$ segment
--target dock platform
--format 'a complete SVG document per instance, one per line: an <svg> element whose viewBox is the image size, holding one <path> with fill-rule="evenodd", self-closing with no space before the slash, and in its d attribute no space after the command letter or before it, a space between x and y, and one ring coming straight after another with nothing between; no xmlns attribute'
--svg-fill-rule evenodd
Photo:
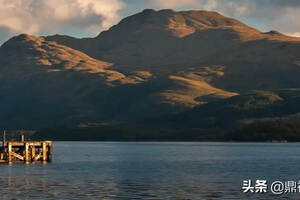
<svg viewBox="0 0 300 200"><path fill-rule="evenodd" d="M6 141L4 136L3 142L0 151L0 163L10 163L8 164L17 163L29 163L42 162L46 163L52 161L52 142L50 141L26 141L24 140L24 136L23 134L20 141Z"/></svg>

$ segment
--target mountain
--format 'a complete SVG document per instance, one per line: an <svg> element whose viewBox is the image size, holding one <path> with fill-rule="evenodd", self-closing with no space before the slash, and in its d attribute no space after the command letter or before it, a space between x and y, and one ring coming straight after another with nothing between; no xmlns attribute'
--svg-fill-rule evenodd
<svg viewBox="0 0 300 200"><path fill-rule="evenodd" d="M117 25L107 31L103 32L95 38L79 40L59 36L47 37L47 39L57 41L85 52L93 57L106 60L123 65L142 68L151 69L158 67L168 67L168 71L175 67L186 69L186 65L197 64L207 57L234 45L232 41L240 37L240 30L244 30L253 34L257 34L257 31L233 19L227 18L215 12L200 11L178 12L167 10L156 11L147 9L142 12L124 19ZM219 45L218 49L213 47ZM172 65L171 69L168 65ZM230 40L224 40L225 38Z"/></svg>
<svg viewBox="0 0 300 200"><path fill-rule="evenodd" d="M0 47L0 107L2 112L0 116L0 127L37 129L58 126L85 127L102 127L97 132L116 127L139 127L140 131L145 129L153 131L147 134L148 139L157 130L171 130L166 137L176 131L192 128L204 130L189 137L196 137L210 130L232 128L240 118L248 119L291 115L298 112L297 93L300 83L300 39L287 36L276 31L272 31L265 33L248 26L239 21L222 15L216 12L204 11L184 11L162 10L158 11L147 9L142 12L124 19L119 23L95 37L79 39L60 35L37 37L23 34L10 39ZM248 110L238 109L237 105L250 105ZM259 105L252 107L253 102ZM292 104L296 110L290 109ZM279 112L278 108L285 110Z"/></svg>
<svg viewBox="0 0 300 200"><path fill-rule="evenodd" d="M1 60L0 79L2 83L0 89L1 97L1 108L2 112L0 124L4 127L32 128L52 126L58 124L70 123L75 124L88 121L114 120L133 118L137 115L150 116L160 112L169 112L173 111L172 104L181 104L185 107L200 104L192 98L204 95L214 93L217 98L225 98L236 94L215 88L196 76L185 77L181 76L163 77L155 78L149 71L135 71L125 74L112 69L114 64L94 59L81 52L55 42L48 41L41 37L26 35L20 35L11 39L2 45L0 49ZM151 106L153 111L148 111Z"/></svg>
<svg viewBox="0 0 300 200"><path fill-rule="evenodd" d="M118 24L94 38L77 39L58 35L45 38L66 45L84 52L94 58L101 59L116 64L118 70L126 72L136 70L144 70L149 71L153 74L173 74L183 71L201 72L204 67L222 66L223 77L213 81L216 86L229 90L252 89L272 89L280 87L294 87L299 84L297 76L299 72L299 49L300 39L286 36L276 31L264 33L250 27L236 20L221 15L215 12L201 11L187 11L177 12L170 10L157 11L149 9L124 19Z"/></svg>
<svg viewBox="0 0 300 200"><path fill-rule="evenodd" d="M111 87L112 84L125 78L124 74L108 69L112 64L91 58L85 54L70 48L51 42L46 41L42 38L26 35L21 35L11 39L2 45L0 49L0 62L1 66L0 71L1 89L0 87L1 99L1 125L4 127L33 128L38 124L42 126L64 122L73 120L75 114L79 118L89 117L94 115L94 104L91 96L95 96L93 92L100 91L105 92L104 87Z"/></svg>

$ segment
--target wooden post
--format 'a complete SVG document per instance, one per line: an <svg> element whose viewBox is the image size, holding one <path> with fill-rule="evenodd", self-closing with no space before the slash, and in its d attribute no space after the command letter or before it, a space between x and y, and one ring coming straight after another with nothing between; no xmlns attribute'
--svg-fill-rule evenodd
<svg viewBox="0 0 300 200"><path fill-rule="evenodd" d="M12 146L10 142L8 144L8 163L12 163L12 155L11 154L12 150Z"/></svg>
<svg viewBox="0 0 300 200"><path fill-rule="evenodd" d="M53 147L52 149L52 144L51 141L48 145L48 161L51 162L52 160L52 153L53 149L52 151Z"/></svg>
<svg viewBox="0 0 300 200"><path fill-rule="evenodd" d="M31 160L33 161L35 157L35 148L34 144L31 148Z"/></svg>
<svg viewBox="0 0 300 200"><path fill-rule="evenodd" d="M5 147L6 139L6 131L4 129L3 138L3 146L2 144L3 148Z"/></svg>
<svg viewBox="0 0 300 200"><path fill-rule="evenodd" d="M29 162L29 147L28 143L25 143L25 162Z"/></svg>
<svg viewBox="0 0 300 200"><path fill-rule="evenodd" d="M43 161L47 161L47 148L45 147L47 147L45 142L43 142L42 145L42 151L43 157Z"/></svg>
<svg viewBox="0 0 300 200"><path fill-rule="evenodd" d="M7 154L6 139L6 132L4 129L3 136L2 153L2 159L4 159L2 160L7 159Z"/></svg>

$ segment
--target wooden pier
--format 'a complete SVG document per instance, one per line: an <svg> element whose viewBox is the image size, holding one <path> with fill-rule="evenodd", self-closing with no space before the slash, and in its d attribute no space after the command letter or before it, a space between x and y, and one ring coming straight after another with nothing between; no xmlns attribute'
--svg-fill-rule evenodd
<svg viewBox="0 0 300 200"><path fill-rule="evenodd" d="M46 163L52 161L52 142L50 141L25 141L24 139L24 135L21 136L21 140L19 141L6 141L5 138L5 132L4 134L2 146L0 150L0 163L29 163L42 162Z"/></svg>

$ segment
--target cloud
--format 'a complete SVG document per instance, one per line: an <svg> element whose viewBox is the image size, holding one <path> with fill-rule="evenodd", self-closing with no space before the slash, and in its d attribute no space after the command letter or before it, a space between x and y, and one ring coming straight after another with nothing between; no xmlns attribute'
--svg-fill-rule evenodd
<svg viewBox="0 0 300 200"><path fill-rule="evenodd" d="M289 35L297 36L300 30L300 21L297 19L300 19L300 1L298 0L291 1L279 0L149 0L152 6L156 8L160 8L187 9L192 9L213 10L221 13L227 16L236 18L248 24L264 31L268 31L274 29Z"/></svg>
<svg viewBox="0 0 300 200"><path fill-rule="evenodd" d="M288 33L286 34L294 37L300 37L300 32L295 32L293 33Z"/></svg>
<svg viewBox="0 0 300 200"><path fill-rule="evenodd" d="M162 0L164 1L160 0L152 0L152 4L155 6L158 6L162 8L176 8L186 6L192 6L197 4L199 2L196 0Z"/></svg>
<svg viewBox="0 0 300 200"><path fill-rule="evenodd" d="M253 0L256 9L254 9L249 13L243 19L254 22L261 30L266 31L273 30L277 30L283 33L294 36L300 31L300 1L285 1L273 0L271 1L267 0L261 1L263 0Z"/></svg>
<svg viewBox="0 0 300 200"><path fill-rule="evenodd" d="M124 13L125 1L128 13L133 14L147 7L159 9L162 8L170 8L178 10L197 9L217 11L227 16L236 18L263 31L268 31L274 29L290 35L297 35L300 31L300 0L289 1L279 0L0 0L0 43L9 36L21 33L44 35L59 33L77 36L88 36L96 34L103 30L107 29L118 22L121 18L120 13Z"/></svg>
<svg viewBox="0 0 300 200"><path fill-rule="evenodd" d="M271 15L273 20L271 20L269 26L271 26L278 27L280 31L287 33L293 33L300 32L300 20L299 22L300 16L300 5L296 6L292 6L280 7L275 7L274 10L277 10L278 14L277 15L274 13Z"/></svg>
<svg viewBox="0 0 300 200"><path fill-rule="evenodd" d="M241 1L219 0L151 0L152 5L156 7L163 8L173 8L173 9L185 7L185 8L196 9L209 10L213 10L226 14L233 16L238 16L243 15L247 13L252 9L254 8L254 4L247 0Z"/></svg>
<svg viewBox="0 0 300 200"><path fill-rule="evenodd" d="M12 35L12 34L9 28L1 26L0 27L0 45L9 39Z"/></svg>
<svg viewBox="0 0 300 200"><path fill-rule="evenodd" d="M0 27L6 27L12 33L21 33L36 34L45 33L50 34L58 32L62 29L78 29L93 33L98 33L102 30L107 29L116 23L120 20L119 11L126 5L120 0L0 0Z"/></svg>

